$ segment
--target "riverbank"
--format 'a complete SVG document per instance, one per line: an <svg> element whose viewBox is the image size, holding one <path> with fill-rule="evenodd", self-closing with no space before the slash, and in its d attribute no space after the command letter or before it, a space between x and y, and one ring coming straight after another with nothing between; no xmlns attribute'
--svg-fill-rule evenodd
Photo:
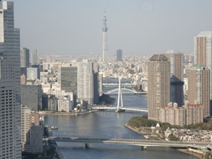
<svg viewBox="0 0 212 159"><path fill-rule="evenodd" d="M93 113L99 111L97 110L88 110L88 111L74 112L62 112L48 111L39 111L39 114L44 116L51 115L59 115L70 116L83 115Z"/></svg>
<svg viewBox="0 0 212 159"><path fill-rule="evenodd" d="M189 154L196 157L200 159L204 159L204 153L203 155L202 150L200 153L196 152L186 149L176 149L176 150L184 153Z"/></svg>
<svg viewBox="0 0 212 159"><path fill-rule="evenodd" d="M138 134L142 135L147 139L152 139L163 140L159 138L155 138L155 136L151 136L150 134L152 132L148 129L143 127L143 130L142 128L138 129L139 128L134 128L128 125L128 124L127 122L124 126L128 129ZM175 149L178 151L194 156L200 159L204 159L204 153L201 151L199 151L197 152L192 149L188 150L190 149Z"/></svg>
<svg viewBox="0 0 212 159"><path fill-rule="evenodd" d="M152 134L152 132L151 128L148 127L134 128L129 125L128 124L127 122L124 126L132 131L136 133L144 136L144 138L149 139L157 140L161 140L162 139L160 135L159 137L159 134Z"/></svg>

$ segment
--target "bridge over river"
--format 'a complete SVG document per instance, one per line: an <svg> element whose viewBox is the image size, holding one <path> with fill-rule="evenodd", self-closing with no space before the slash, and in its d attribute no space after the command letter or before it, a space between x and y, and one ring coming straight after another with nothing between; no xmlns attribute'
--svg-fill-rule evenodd
<svg viewBox="0 0 212 159"><path fill-rule="evenodd" d="M124 94L147 94L147 92L139 92L133 89L127 88L123 87L125 88L121 88L121 93ZM119 90L119 88L115 88L115 89L110 90L104 93L105 94L118 94Z"/></svg>
<svg viewBox="0 0 212 159"><path fill-rule="evenodd" d="M51 141L60 142L64 142L81 143L85 144L85 147L88 148L91 143L113 144L126 145L139 146L143 149L147 148L148 147L163 147L182 148L194 148L204 150L209 150L207 149L211 148L211 142L189 142L175 141L157 140L136 139L132 139L114 138L110 139L102 138L90 138L72 137L50 137L49 140Z"/></svg>
<svg viewBox="0 0 212 159"><path fill-rule="evenodd" d="M107 91L107 92L104 93L107 94L112 94L116 92L116 95L118 92L118 97L117 104L116 108L115 106L93 106L92 109L97 110L115 110L116 112L131 111L143 112L147 112L147 109L145 108L139 107L135 108L137 107L127 107L123 105L123 97L122 95L124 91L125 91L132 94L139 94L143 92L138 92L134 90L126 88L122 88L121 85L121 81L122 77L119 77L119 87L115 89Z"/></svg>
<svg viewBox="0 0 212 159"><path fill-rule="evenodd" d="M122 106L124 107L119 107L115 106L117 107L113 106L93 106L92 109L95 110L115 110L116 112L129 111L142 112L146 112L147 113L148 112L147 108L135 107L130 107Z"/></svg>

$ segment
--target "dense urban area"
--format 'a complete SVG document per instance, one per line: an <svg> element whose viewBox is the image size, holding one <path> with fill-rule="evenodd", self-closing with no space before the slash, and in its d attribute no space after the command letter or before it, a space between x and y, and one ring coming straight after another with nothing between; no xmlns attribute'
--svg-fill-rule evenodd
<svg viewBox="0 0 212 159"><path fill-rule="evenodd" d="M0 159L30 159L62 159L63 155L60 151L57 141L64 142L72 142L88 140L95 143L97 139L91 139L66 136L54 136L54 132L58 132L58 128L54 125L48 125L45 116L86 116L103 111L113 111L113 113L127 113L127 111L138 112L129 121L121 126L139 134L145 138L137 141L143 148L148 150L148 146L141 144L153 141L160 146L158 143L164 143L186 153L191 153L199 158L212 159L212 103L212 61L211 57L212 53L212 31L204 31L197 34L194 38L194 54L188 54L173 50L168 50L159 54L144 56L129 56L121 49L117 49L116 53L109 55L107 40L107 19L106 14L103 18L103 42L102 55L80 56L41 55L38 50L31 50L26 47L20 48L20 30L14 27L14 21L13 2L3 1L0 0L0 128ZM143 107L127 107L123 101L123 94L128 94L132 95L141 94L147 95L147 104ZM183 149L176 147L178 143L183 145ZM89 148L89 144L85 142L85 148ZM117 100L110 95L112 94L117 96ZM120 141L114 139L114 143ZM103 144L105 139L101 139Z"/></svg>

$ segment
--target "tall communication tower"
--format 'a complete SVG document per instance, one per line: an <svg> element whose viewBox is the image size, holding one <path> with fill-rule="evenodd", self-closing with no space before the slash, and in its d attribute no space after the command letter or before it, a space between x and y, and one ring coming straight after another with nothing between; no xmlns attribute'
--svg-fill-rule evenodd
<svg viewBox="0 0 212 159"><path fill-rule="evenodd" d="M106 12L104 13L103 24L103 29L102 27L103 35L103 40L102 55L102 61L105 62L106 60L105 55L107 55L108 51L107 36L107 29L108 31L107 23Z"/></svg>

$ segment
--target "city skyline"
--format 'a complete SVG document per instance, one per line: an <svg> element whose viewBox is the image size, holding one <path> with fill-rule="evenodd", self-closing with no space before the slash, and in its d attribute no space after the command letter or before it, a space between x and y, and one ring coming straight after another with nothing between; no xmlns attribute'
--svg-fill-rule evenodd
<svg viewBox="0 0 212 159"><path fill-rule="evenodd" d="M104 10L106 9L109 30L108 33L108 49L110 55L115 55L115 53L118 48L122 48L126 55L147 55L157 53L163 53L167 50L172 49L188 54L193 54L193 38L198 32L212 30L212 23L207 18L212 12L210 9L212 2L207 0L203 3L199 1L192 1L190 0L185 2L174 1L170 2L166 0L158 2L154 0L149 1L145 0L139 1L120 1L112 2L111 0L105 1L101 1L93 0L88 2L84 1L63 1L63 3L58 3L58 1L43 1L40 4L39 1L33 2L24 0L15 2L16 6L15 12L16 16L17 26L22 29L21 40L21 46L29 48L31 50L38 49L38 54L47 55L92 55L92 54L101 56L102 50L102 18L104 15Z"/></svg>
<svg viewBox="0 0 212 159"><path fill-rule="evenodd" d="M149 58L141 56L122 57L122 48L124 54L129 56L127 49L138 42L152 51L159 45L163 48L160 42L165 39L162 43L166 44L166 40L180 46L184 40L179 33L181 43L166 39L166 35L175 38L173 30L164 29L168 32L161 37L162 31L153 38L154 32L145 32L150 36L141 36L146 41L152 42L150 47L137 38L132 38L142 35L142 31L134 34L139 29L126 30L133 23L127 23L129 18L137 11L127 12L125 21L125 25L117 30L112 30L112 35L121 32L118 38L108 38L112 44L111 49L115 46L117 40L122 46L114 47L113 58L107 48L107 34L106 15L103 19L102 35L99 56L80 57L80 52L89 48L99 49L95 38L96 28L90 27L90 24L97 26L84 16L91 13L84 14L88 6L92 4L98 8L88 8L95 12L103 3L96 0L82 3L87 7L81 6L82 1L69 1L71 7L66 4L69 2L51 3L39 3L31 2L31 4L24 3L23 13L32 19L23 18L25 22L17 21L24 26L15 25L16 13L13 8L17 8L13 1L0 0L0 128L0 159L49 158L67 159L71 157L80 159L106 157L119 159L138 158L150 158L159 156L164 159L173 158L186 158L182 152L189 152L201 154L202 157L212 156L211 150L212 136L212 123L210 96L211 71L212 32L202 32L193 38L193 47L195 54L183 55L184 51L173 47L164 54L165 51L159 51ZM142 4L142 13L157 13L156 0L148 1L144 0ZM118 5L133 9L140 1L129 3L125 0L120 3L114 2L110 4L110 0L103 6L116 9ZM159 151L161 146L186 150L179 152L171 149L165 152L163 157ZM79 57L61 57L68 50L77 50L74 55ZM51 56L51 52L46 54L41 52L51 49L56 52L62 48L59 56ZM22 39L30 45L21 45L21 38L20 29L24 31ZM154 151L149 150L143 155L142 151L151 146L157 147ZM81 27L77 27L80 15L87 24L81 23ZM32 25L37 19L29 13L35 13L38 18L38 25ZM78 14L71 16L68 11L75 9ZM160 29L161 25L154 26L147 24L151 29L156 27ZM53 15L50 9L56 4ZM109 111L102 110L115 110L115 112L124 112L119 114ZM69 37L71 31L77 36ZM101 147L100 144L112 144L108 146ZM71 27L66 25L71 18ZM66 17L59 17L66 11ZM23 27L30 27L30 33ZM89 35L92 28L94 34ZM67 143L83 143L80 145ZM31 12L25 12L27 7ZM69 7L63 10L64 5ZM125 16L120 12L116 10L120 15ZM94 21L98 21L93 15ZM37 46L34 50L31 46ZM139 149L133 148L139 145ZM32 7L38 9L33 11ZM135 50L140 48L134 46ZM121 21L117 26L122 25ZM189 28L187 25L182 28ZM70 28L75 25L75 29ZM169 32L173 32L173 37ZM79 9L83 12L78 13ZM125 38L128 38L126 44ZM158 42L156 46L154 41Z"/></svg>

